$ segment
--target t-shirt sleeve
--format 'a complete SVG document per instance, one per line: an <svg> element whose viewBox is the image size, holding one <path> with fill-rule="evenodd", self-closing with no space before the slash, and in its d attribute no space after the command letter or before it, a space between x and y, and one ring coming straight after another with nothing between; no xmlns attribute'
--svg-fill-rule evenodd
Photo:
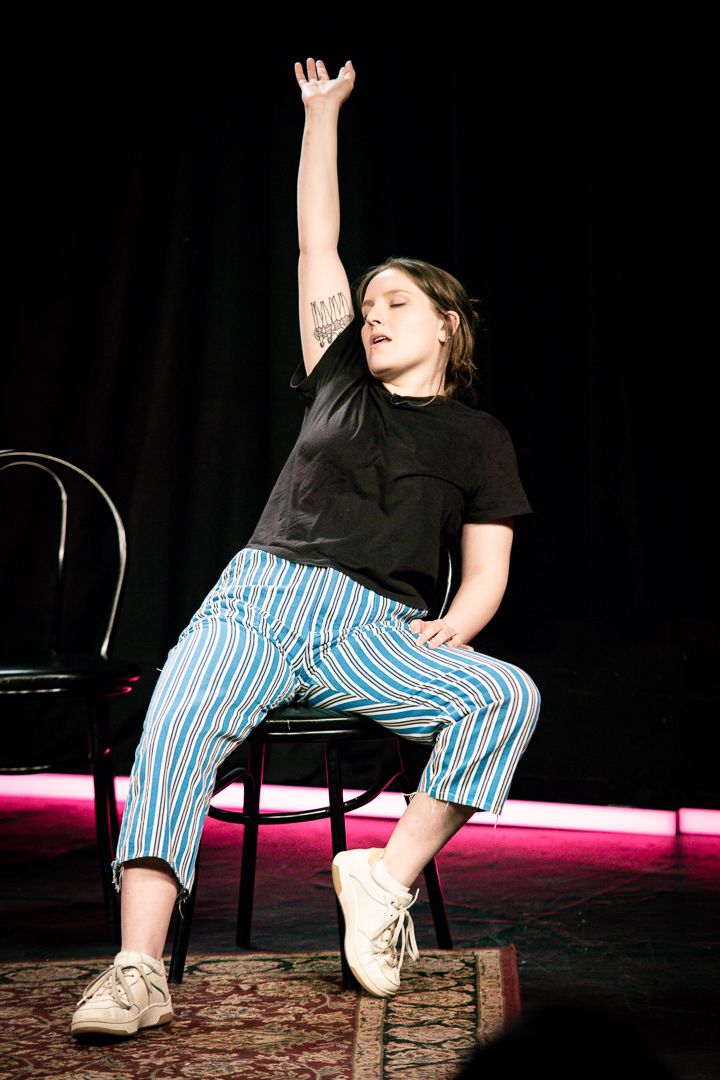
<svg viewBox="0 0 720 1080"><path fill-rule="evenodd" d="M363 373L367 373L367 363L361 337L361 320L356 317L337 335L308 376L302 359L298 364L290 380L290 385L308 404L314 399L318 390L330 379L343 370L354 369Z"/></svg>
<svg viewBox="0 0 720 1080"><path fill-rule="evenodd" d="M464 523L484 523L533 512L520 479L515 451L509 433L502 423L485 413L485 421L482 426L480 444L478 448L475 475L477 479L466 498L463 516Z"/></svg>

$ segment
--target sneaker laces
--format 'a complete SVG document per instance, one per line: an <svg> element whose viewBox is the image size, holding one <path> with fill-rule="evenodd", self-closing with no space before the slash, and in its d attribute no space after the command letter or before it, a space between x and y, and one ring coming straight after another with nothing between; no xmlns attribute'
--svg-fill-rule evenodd
<svg viewBox="0 0 720 1080"><path fill-rule="evenodd" d="M123 965L117 964L111 966L98 976L86 989L80 1004L85 1004L94 996L109 996L120 1008L129 1009L136 1003L132 999L130 986L125 975ZM129 964L124 967L136 969L145 986L149 1001L151 997L151 988L160 989L150 982L150 977L141 968L134 964Z"/></svg>
<svg viewBox="0 0 720 1080"><path fill-rule="evenodd" d="M414 925L408 909L415 904L419 893L419 888L412 898L393 896L388 902L391 913L386 921L380 926L371 939L375 951L383 954L385 960L389 966L401 968L406 950L411 960L417 960L419 955L414 932Z"/></svg>

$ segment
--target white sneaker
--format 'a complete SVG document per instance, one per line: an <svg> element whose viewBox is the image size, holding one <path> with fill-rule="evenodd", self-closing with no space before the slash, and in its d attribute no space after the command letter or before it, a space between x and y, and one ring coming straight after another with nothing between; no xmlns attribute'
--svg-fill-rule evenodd
<svg viewBox="0 0 720 1080"><path fill-rule="evenodd" d="M128 1037L140 1029L167 1023L173 1018L173 1010L163 962L137 952L122 951L117 954L112 965L88 985L73 1017L70 1031L74 1035L95 1033Z"/></svg>
<svg viewBox="0 0 720 1080"><path fill-rule="evenodd" d="M394 883L382 866L377 865L383 853L381 849L358 849L339 853L332 863L333 882L344 916L346 928L344 945L347 962L358 982L374 996L386 997L398 992L400 981L400 971L406 951L411 959L416 960L418 956L412 919L408 909L414 904L418 894Z"/></svg>

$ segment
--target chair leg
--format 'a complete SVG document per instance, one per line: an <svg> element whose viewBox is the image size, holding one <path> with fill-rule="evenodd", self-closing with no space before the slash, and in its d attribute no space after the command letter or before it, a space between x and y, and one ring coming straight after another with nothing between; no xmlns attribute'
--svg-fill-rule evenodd
<svg viewBox="0 0 720 1080"><path fill-rule="evenodd" d="M434 857L426 866L424 870L424 876L434 925L438 948L452 950L453 944L437 865L437 861Z"/></svg>
<svg viewBox="0 0 720 1080"><path fill-rule="evenodd" d="M96 833L104 901L108 922L114 939L118 939L120 926L117 894L113 884L111 867L115 854L118 832L118 821L109 733L107 702L103 696L89 701L88 735L90 764L93 778Z"/></svg>
<svg viewBox="0 0 720 1080"><path fill-rule="evenodd" d="M428 895L438 948L451 950L453 946L449 923L437 865L437 860L434 856L424 869L424 878ZM404 755L398 739L398 755L403 773L408 782L408 787L417 788L422 770L412 758L412 750ZM410 799L406 794L405 799L409 805Z"/></svg>
<svg viewBox="0 0 720 1080"><path fill-rule="evenodd" d="M99 716L99 732L102 750L101 761L103 779L107 796L108 817L113 856L116 850L119 833L119 824L115 786L115 774L112 741L110 735L109 709L107 699L102 698Z"/></svg>
<svg viewBox="0 0 720 1080"><path fill-rule="evenodd" d="M250 948L259 824L258 820L265 756L265 743L248 744L249 755L247 772L242 778L244 789L244 812L251 815L251 820L244 824L236 937L237 947Z"/></svg>
<svg viewBox="0 0 720 1080"><path fill-rule="evenodd" d="M339 751L336 745L325 741L326 778L328 786L333 857L347 848L346 827L343 806L344 799ZM353 975L347 962L344 947L345 925L341 907L336 898L343 989L352 989L359 988L359 984Z"/></svg>
<svg viewBox="0 0 720 1080"><path fill-rule="evenodd" d="M108 745L104 758L106 770L106 782L108 794L108 808L110 831L112 843L113 857L116 850L119 836L119 818L117 806L117 800L115 784L115 771L113 757L112 747Z"/></svg>
<svg viewBox="0 0 720 1080"><path fill-rule="evenodd" d="M192 888L184 903L182 913L179 909L176 918L172 955L169 968L168 981L172 983L181 983L183 979L196 900L198 883L199 857L197 857L195 867L195 876Z"/></svg>

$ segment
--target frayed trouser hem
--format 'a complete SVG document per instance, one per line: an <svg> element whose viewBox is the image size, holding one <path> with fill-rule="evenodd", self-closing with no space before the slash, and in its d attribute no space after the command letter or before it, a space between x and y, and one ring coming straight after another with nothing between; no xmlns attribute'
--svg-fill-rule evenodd
<svg viewBox="0 0 720 1080"><path fill-rule="evenodd" d="M499 806L495 805L485 806L483 805L477 806L473 803L462 802L452 798L440 798L431 791L419 787L410 798L419 793L424 794L433 800L433 802L445 807L452 805L471 807L477 813L488 814L494 818L493 824L493 828L497 827L504 802Z"/></svg>
<svg viewBox="0 0 720 1080"><path fill-rule="evenodd" d="M129 863L143 859L156 859L165 863L168 867L175 879L177 886L176 906L180 917L183 917L183 906L189 897L190 892L188 888L182 885L172 864L160 856L152 855L139 855L123 861L116 859L112 864L112 882L118 894L122 892L122 881L124 868Z"/></svg>

